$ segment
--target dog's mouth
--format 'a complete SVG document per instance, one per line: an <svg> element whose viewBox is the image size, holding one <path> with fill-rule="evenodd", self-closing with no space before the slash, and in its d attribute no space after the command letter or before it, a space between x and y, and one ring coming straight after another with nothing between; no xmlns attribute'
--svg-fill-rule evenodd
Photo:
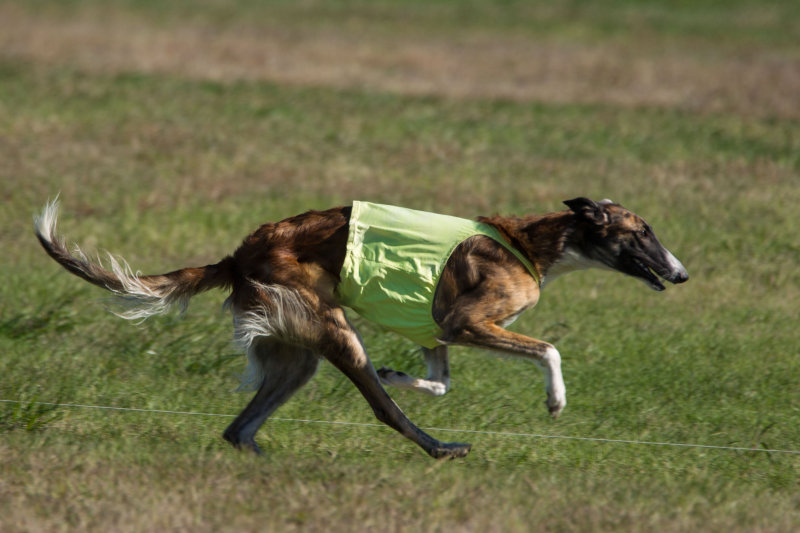
<svg viewBox="0 0 800 533"><path fill-rule="evenodd" d="M658 275L648 266L638 259L634 258L631 258L629 265L628 273L633 276L638 278L645 282L651 289L658 291L663 291L665 288Z"/></svg>

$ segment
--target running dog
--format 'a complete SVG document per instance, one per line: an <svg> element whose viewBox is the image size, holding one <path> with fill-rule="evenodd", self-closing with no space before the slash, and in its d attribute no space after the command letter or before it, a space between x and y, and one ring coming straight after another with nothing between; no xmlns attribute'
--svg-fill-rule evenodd
<svg viewBox="0 0 800 533"><path fill-rule="evenodd" d="M470 444L438 441L415 426L387 394L383 385L412 389L437 396L449 389L448 347L452 345L478 347L531 359L543 370L549 414L556 419L567 404L559 351L549 343L503 329L523 312L536 304L543 287L564 273L592 267L611 269L639 279L658 292L665 288L660 279L679 284L689 279L686 269L658 240L645 220L610 200L596 202L583 197L565 201L568 210L541 215L480 217L474 221L360 202L323 211L311 211L260 227L231 255L212 265L147 276L133 273L125 261L109 255L109 267L89 260L77 247L72 254L55 234L59 200L51 201L35 220L35 233L47 253L68 271L116 294L131 305L119 315L131 319L162 313L174 305L185 308L193 295L216 287L231 291L225 304L232 310L236 339L248 353L249 384L258 390L253 399L224 432L224 438L237 448L261 452L253 437L266 419L313 376L323 356L353 382L380 420L414 442L434 458L466 456ZM366 318L421 344L429 372L425 380L389 369L374 369L359 335L346 316L343 306L350 307Z"/></svg>

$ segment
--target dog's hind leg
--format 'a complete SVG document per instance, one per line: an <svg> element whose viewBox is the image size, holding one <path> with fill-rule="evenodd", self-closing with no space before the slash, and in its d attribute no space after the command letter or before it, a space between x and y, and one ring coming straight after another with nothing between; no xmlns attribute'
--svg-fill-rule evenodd
<svg viewBox="0 0 800 533"><path fill-rule="evenodd" d="M348 322L341 307L331 307L322 311L319 316L323 319L324 334L320 341L320 352L352 381L368 402L377 418L417 444L434 458L459 457L466 456L472 446L464 443L443 443L428 435L414 425L385 391L357 333Z"/></svg>
<svg viewBox="0 0 800 533"><path fill-rule="evenodd" d="M313 376L318 366L319 357L308 349L292 345L267 337L254 339L248 349L252 365L256 367L261 378L260 386L256 395L225 431L223 437L238 449L248 449L257 453L262 453L253 438L259 428L270 415Z"/></svg>
<svg viewBox="0 0 800 533"><path fill-rule="evenodd" d="M442 396L450 389L450 376L447 346L442 345L432 349L422 348L428 372L426 379L415 378L405 373L382 367L377 372L383 384L405 389L409 389L435 396Z"/></svg>
<svg viewBox="0 0 800 533"><path fill-rule="evenodd" d="M316 354L322 355L351 380L369 403L376 417L420 446L434 458L465 456L471 448L470 444L440 442L417 428L386 393L357 333L348 321L343 309L332 302L331 296L303 287L290 287L278 285L253 284L253 299L263 304L250 311L234 313L238 340L258 353L248 352L264 379L256 396L225 432L224 437L237 447L258 450L253 437L258 428L268 416L312 376L317 366Z"/></svg>

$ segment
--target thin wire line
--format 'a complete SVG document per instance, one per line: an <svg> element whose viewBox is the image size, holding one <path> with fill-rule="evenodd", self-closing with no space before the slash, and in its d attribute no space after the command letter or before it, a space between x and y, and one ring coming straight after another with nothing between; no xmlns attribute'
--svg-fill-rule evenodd
<svg viewBox="0 0 800 533"><path fill-rule="evenodd" d="M227 417L232 418L236 415L213 413L182 411L160 410L152 409L104 406L80 404L62 403L56 403L33 401L21 401L0 399L2 403L24 404L41 405L59 407L81 408L107 410L168 414L200 416Z"/></svg>
<svg viewBox="0 0 800 533"><path fill-rule="evenodd" d="M422 430L495 436L566 440L615 444L644 445L734 451L759 452L800 455L800 450L755 448L668 442L615 439L604 438L538 434L528 433L429 427L421 427ZM1 403L42 405L46 406L93 409L148 413L234 418L236 415L217 413L165 410L64 403L56 403L32 401L28 402L15 400L0 399ZM340 421L270 417L273 421L365 427L387 428L384 424Z"/></svg>

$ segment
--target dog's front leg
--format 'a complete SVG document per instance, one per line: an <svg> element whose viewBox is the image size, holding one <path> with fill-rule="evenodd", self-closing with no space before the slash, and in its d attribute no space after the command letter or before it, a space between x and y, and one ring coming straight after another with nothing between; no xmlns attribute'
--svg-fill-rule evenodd
<svg viewBox="0 0 800 533"><path fill-rule="evenodd" d="M450 388L450 374L447 347L442 345L432 349L422 348L428 372L426 379L416 378L408 374L383 367L376 370L383 384L405 389L409 389L435 396L443 396Z"/></svg>
<svg viewBox="0 0 800 533"><path fill-rule="evenodd" d="M337 307L325 311L322 315L325 330L320 342L320 351L330 362L347 376L359 390L368 402L377 418L420 446L433 458L459 457L466 456L471 448L470 444L453 442L441 442L428 435L412 423L382 387L379 377L366 353L360 338L347 320L343 311Z"/></svg>
<svg viewBox="0 0 800 533"><path fill-rule="evenodd" d="M463 327L456 331L445 331L442 340L451 344L457 344L483 348L498 351L531 359L537 364L544 374L547 397L546 404L551 415L554 419L558 417L566 405L566 391L561 370L561 359L558 350L551 344L516 333L508 331L491 322L485 322Z"/></svg>

